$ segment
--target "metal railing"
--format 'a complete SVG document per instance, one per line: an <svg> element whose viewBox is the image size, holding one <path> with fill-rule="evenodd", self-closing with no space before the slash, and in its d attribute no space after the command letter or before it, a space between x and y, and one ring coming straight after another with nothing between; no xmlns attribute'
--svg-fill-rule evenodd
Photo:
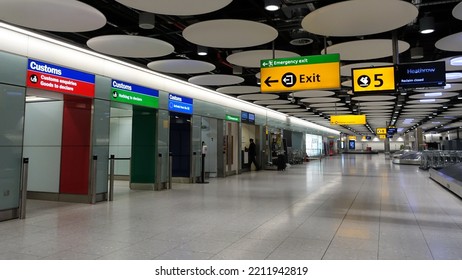
<svg viewBox="0 0 462 280"><path fill-rule="evenodd" d="M420 168L426 170L431 168L438 169L458 163L462 162L462 151L450 150L434 150L432 151L423 151L421 161Z"/></svg>

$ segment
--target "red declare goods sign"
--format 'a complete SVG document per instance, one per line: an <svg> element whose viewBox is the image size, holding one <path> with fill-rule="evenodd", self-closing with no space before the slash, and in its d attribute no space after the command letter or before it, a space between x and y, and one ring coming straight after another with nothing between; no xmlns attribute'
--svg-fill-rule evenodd
<svg viewBox="0 0 462 280"><path fill-rule="evenodd" d="M27 86L30 87L46 90L72 94L80 96L94 97L95 87L95 76L91 74L86 73L66 68L47 63L29 59L28 63L27 80Z"/></svg>

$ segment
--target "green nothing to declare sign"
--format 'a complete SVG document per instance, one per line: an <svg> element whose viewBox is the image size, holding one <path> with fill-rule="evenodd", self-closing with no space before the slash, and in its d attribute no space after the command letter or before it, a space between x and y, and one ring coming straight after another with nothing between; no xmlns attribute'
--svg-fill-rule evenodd
<svg viewBox="0 0 462 280"><path fill-rule="evenodd" d="M117 102L148 107L155 108L159 108L159 94L158 90L156 90L116 80L112 80L111 96L111 100Z"/></svg>

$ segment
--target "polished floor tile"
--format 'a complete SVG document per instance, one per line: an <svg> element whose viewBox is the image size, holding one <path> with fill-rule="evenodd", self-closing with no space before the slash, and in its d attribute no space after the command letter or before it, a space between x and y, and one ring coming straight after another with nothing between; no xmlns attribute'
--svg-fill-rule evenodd
<svg viewBox="0 0 462 280"><path fill-rule="evenodd" d="M462 200L430 179L427 172L415 166L395 165L381 155L344 155L311 161L302 165L293 165L284 172L270 171L250 172L224 178L209 178L209 184L174 184L173 189L159 192L129 190L127 182L117 181L114 201L94 205L28 200L27 219L0 222L0 259L70 259L125 259L129 260L156 259L207 259L336 260L341 259L381 260L462 259Z"/></svg>

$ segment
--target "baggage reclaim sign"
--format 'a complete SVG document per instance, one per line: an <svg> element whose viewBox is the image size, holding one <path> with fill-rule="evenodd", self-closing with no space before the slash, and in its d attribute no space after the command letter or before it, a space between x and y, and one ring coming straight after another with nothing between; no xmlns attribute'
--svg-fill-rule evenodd
<svg viewBox="0 0 462 280"><path fill-rule="evenodd" d="M261 60L261 92L296 91L300 90L323 89L336 89L340 88L340 58L339 54L328 54L323 55L287 58Z"/></svg>

